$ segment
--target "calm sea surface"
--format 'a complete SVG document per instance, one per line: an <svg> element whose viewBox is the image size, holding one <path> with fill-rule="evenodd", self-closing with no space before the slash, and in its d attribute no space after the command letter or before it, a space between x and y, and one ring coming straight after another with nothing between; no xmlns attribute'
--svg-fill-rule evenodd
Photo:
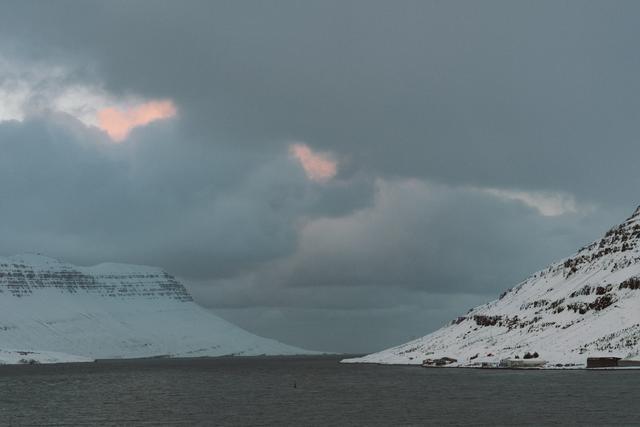
<svg viewBox="0 0 640 427"><path fill-rule="evenodd" d="M69 365L0 366L0 425L62 425L69 424L102 425L396 425L497 424L640 424L640 371L512 371L457 369L431 369L366 365L341 365L335 357L308 358L239 358L127 361Z"/></svg>

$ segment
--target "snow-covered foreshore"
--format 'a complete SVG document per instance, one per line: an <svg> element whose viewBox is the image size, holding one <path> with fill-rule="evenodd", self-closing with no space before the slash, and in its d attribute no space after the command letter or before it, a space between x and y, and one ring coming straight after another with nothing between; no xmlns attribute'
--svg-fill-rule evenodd
<svg viewBox="0 0 640 427"><path fill-rule="evenodd" d="M0 349L0 365L25 364L43 364L66 363L73 363L92 362L95 360L86 357L57 352L44 351L14 350Z"/></svg>

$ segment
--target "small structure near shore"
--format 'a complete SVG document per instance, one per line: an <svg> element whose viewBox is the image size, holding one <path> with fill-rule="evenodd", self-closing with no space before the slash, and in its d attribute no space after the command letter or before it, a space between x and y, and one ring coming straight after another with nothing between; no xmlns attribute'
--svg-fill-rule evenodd
<svg viewBox="0 0 640 427"><path fill-rule="evenodd" d="M507 358L501 360L498 366L499 368L516 369L538 369L543 367L548 362L544 361L546 360L529 358L527 359L511 358Z"/></svg>
<svg viewBox="0 0 640 427"><path fill-rule="evenodd" d="M621 359L620 357L613 357L608 356L604 357L587 357L587 368L603 368L618 367Z"/></svg>
<svg viewBox="0 0 640 427"><path fill-rule="evenodd" d="M451 364L457 362L457 359L452 358L448 357L441 357L443 358L435 359L425 359L422 364L423 367L443 367Z"/></svg>
<svg viewBox="0 0 640 427"><path fill-rule="evenodd" d="M627 368L632 367L640 367L640 358L636 357L622 359L618 361L618 367L623 367Z"/></svg>

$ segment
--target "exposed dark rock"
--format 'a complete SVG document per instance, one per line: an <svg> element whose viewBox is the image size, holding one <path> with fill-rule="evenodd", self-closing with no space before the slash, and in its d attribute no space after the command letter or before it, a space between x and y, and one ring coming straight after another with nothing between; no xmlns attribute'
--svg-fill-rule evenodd
<svg viewBox="0 0 640 427"><path fill-rule="evenodd" d="M640 278L636 277L632 277L624 281L619 284L619 289L629 289L636 290L640 289Z"/></svg>
<svg viewBox="0 0 640 427"><path fill-rule="evenodd" d="M35 270L31 265L1 263L0 268L0 292L9 291L13 296L20 297L32 294L34 290L52 288L75 294L80 290L105 296L120 297L142 296L154 298L167 297L173 298L183 301L192 301L192 298L182 284L170 275L164 272L152 273L110 274L97 274L91 275L85 274L64 264L55 264L45 269Z"/></svg>
<svg viewBox="0 0 640 427"><path fill-rule="evenodd" d="M473 317L475 321L478 326L494 326L501 320L502 316L496 315L497 316L475 315Z"/></svg>
<svg viewBox="0 0 640 427"><path fill-rule="evenodd" d="M589 295L592 293L592 289L589 285L585 285L580 289L571 293L569 296L570 298L574 298L578 296Z"/></svg>
<svg viewBox="0 0 640 427"><path fill-rule="evenodd" d="M596 289L596 295L603 295L606 293L610 292L612 289L612 285L607 285L606 287L604 286L598 286Z"/></svg>
<svg viewBox="0 0 640 427"><path fill-rule="evenodd" d="M612 295L610 294L606 294L604 295L599 297L593 302L589 305L589 308L598 311L602 310L610 306L615 301Z"/></svg>

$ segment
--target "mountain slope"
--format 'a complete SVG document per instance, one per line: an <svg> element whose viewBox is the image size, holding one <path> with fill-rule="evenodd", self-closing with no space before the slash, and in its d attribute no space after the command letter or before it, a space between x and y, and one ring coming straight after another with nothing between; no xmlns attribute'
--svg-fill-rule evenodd
<svg viewBox="0 0 640 427"><path fill-rule="evenodd" d="M458 360L451 366L475 366L484 362L495 363L504 358L522 356L527 352L536 352L551 365L584 365L587 357L608 355L622 358L637 355L640 350L640 207L628 220L608 231L603 238L581 249L574 255L549 266L501 295L499 299L470 310L466 315L456 318L448 325L424 337L396 347L363 357L343 361L353 363L418 364L427 358L451 357Z"/></svg>
<svg viewBox="0 0 640 427"><path fill-rule="evenodd" d="M65 353L90 358L126 358L160 356L194 356L303 354L308 352L276 341L256 336L229 323L196 304L182 284L159 268L118 264L102 264L91 267L77 267L49 258L31 255L0 258L0 350L12 350Z"/></svg>

